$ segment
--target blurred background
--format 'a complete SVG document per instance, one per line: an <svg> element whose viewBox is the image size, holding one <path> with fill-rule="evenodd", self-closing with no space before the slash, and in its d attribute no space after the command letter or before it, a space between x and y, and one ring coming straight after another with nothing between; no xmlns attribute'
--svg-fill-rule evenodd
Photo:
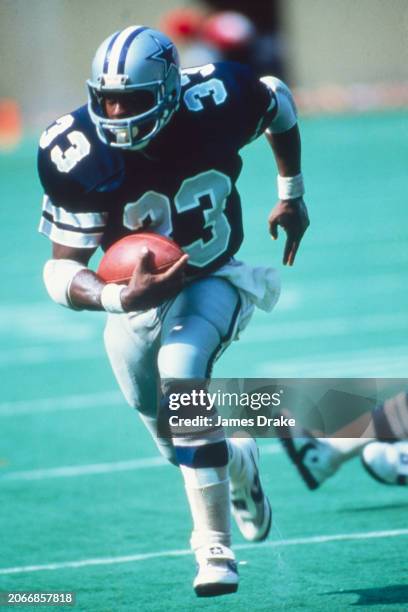
<svg viewBox="0 0 408 612"><path fill-rule="evenodd" d="M96 47L109 34L129 24L142 23L164 28L180 46L184 66L195 65L224 56L241 59L255 65L260 72L282 75L298 90L300 107L308 111L319 109L340 110L350 107L363 108L396 105L407 102L407 49L408 9L406 0L394 0L390 3L382 0L307 0L151 0L144 2L121 0L115 3L104 0L35 0L3 0L0 4L0 31L2 66L0 77L0 98L16 101L21 110L24 127L41 127L55 116L82 103L86 96L84 83L89 74L89 66Z"/></svg>
<svg viewBox="0 0 408 612"><path fill-rule="evenodd" d="M240 255L251 264L273 265L282 273L282 296L273 314L257 312L247 330L215 366L216 377L298 378L303 377L407 377L408 367L408 301L407 282L408 172L408 0L195 0L116 0L0 0L0 231L3 277L0 287L0 485L2 493L0 508L0 591L35 588L79 591L78 610L154 610L207 609L212 603L192 600L190 582L193 569L187 548L189 518L178 473L159 459L152 441L121 397L105 356L102 338L105 314L68 311L49 301L41 279L43 264L50 254L49 242L37 233L42 193L36 170L37 143L41 131L57 117L86 102L86 84L95 47L112 32L130 24L144 23L164 29L178 44L184 67L224 58L248 62L259 74L270 72L284 78L293 89L299 107L306 195L311 221L293 269L282 268L283 237L272 243L267 232L267 214L276 201L276 166L264 137L243 149L244 169L239 180L246 236ZM236 610L294 609L343 610L358 604L376 612L408 609L408 588L401 577L406 557L407 488L383 487L365 475L356 459L314 494L307 491L275 441L264 441L261 448L265 487L272 498L275 518L271 540L261 551L236 539L241 560L242 588L233 603ZM231 609L227 600L217 602L217 610Z"/></svg>

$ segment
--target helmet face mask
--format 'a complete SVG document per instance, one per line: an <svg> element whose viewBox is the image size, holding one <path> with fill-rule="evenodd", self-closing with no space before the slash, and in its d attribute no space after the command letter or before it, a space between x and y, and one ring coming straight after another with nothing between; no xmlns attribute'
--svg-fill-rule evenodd
<svg viewBox="0 0 408 612"><path fill-rule="evenodd" d="M91 118L96 126L98 135L105 144L115 147L133 150L144 148L168 122L178 106L180 94L180 70L177 50L171 41L160 32L141 26L132 26L113 35L104 41L97 51L93 63L91 79L87 81L89 95L88 107ZM106 111L106 103L110 100L121 100L128 111L118 118L109 118Z"/></svg>

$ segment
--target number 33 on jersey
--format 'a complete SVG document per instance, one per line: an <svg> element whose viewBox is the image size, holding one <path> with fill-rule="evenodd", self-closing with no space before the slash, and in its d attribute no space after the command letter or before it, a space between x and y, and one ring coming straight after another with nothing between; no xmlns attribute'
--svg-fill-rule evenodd
<svg viewBox="0 0 408 612"><path fill-rule="evenodd" d="M246 67L232 63L221 63L183 71L181 103L172 120L145 150L135 152L112 148L100 142L86 105L60 118L45 131L41 137L38 160L39 174L45 192L40 230L54 242L76 248L95 248L100 245L105 250L121 237L140 229L152 231L171 237L189 254L189 273L208 271L225 263L238 249L243 239L240 199L235 185L242 166L239 150L264 131L275 111L275 104L271 104L271 93Z"/></svg>

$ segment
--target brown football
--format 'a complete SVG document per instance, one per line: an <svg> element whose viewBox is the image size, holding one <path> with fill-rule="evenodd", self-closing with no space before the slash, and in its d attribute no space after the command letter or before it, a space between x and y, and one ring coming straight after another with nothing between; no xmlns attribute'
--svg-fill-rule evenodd
<svg viewBox="0 0 408 612"><path fill-rule="evenodd" d="M105 253L99 265L97 272L98 276L107 283L120 282L129 282L137 260L143 247L147 247L151 253L151 271L154 273L164 272L182 256L183 252L175 242L168 238L159 234L148 232L141 232L124 237L112 245Z"/></svg>

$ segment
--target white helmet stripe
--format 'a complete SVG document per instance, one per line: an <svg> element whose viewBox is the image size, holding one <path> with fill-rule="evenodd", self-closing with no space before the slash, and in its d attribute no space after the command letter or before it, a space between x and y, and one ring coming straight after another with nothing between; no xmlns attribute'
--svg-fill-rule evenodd
<svg viewBox="0 0 408 612"><path fill-rule="evenodd" d="M142 26L136 25L138 26L130 26L123 30L116 39L110 53L107 75L116 75L118 70L118 66L122 49L129 35Z"/></svg>

